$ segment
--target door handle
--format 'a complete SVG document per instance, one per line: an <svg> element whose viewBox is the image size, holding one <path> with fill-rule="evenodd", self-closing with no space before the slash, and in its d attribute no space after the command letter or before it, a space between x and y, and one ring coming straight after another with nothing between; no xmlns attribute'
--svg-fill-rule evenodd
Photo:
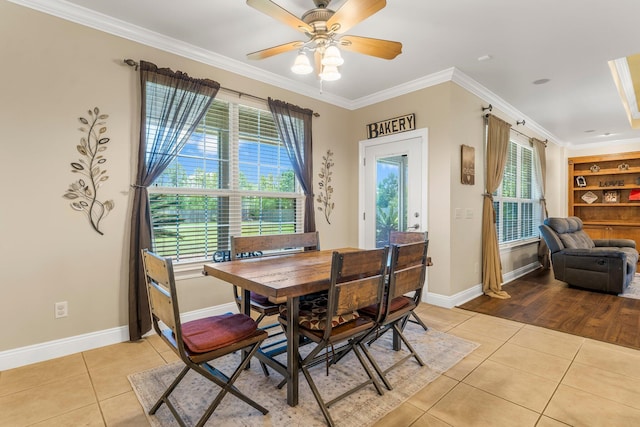
<svg viewBox="0 0 640 427"><path fill-rule="evenodd" d="M407 229L413 229L418 230L420 228L420 224L418 223L417 223L412 226L407 227Z"/></svg>

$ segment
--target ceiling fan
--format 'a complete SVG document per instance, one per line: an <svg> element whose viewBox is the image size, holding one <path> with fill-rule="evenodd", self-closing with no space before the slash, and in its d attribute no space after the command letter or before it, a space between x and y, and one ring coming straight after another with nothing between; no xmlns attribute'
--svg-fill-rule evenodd
<svg viewBox="0 0 640 427"><path fill-rule="evenodd" d="M340 49L390 60L402 52L402 46L400 42L357 36L342 35L354 26L377 12L386 6L386 0L347 0L337 11L327 8L332 0L313 0L316 7L307 11L299 18L270 0L246 0L248 5L299 31L303 32L309 39L305 41L295 41L247 54L248 59L263 59L297 49L299 53L292 68L293 72L299 74L307 74L313 71L306 53L313 52L315 60L315 69L321 81L328 81L340 79L340 74L337 67L343 64L343 60L340 54Z"/></svg>

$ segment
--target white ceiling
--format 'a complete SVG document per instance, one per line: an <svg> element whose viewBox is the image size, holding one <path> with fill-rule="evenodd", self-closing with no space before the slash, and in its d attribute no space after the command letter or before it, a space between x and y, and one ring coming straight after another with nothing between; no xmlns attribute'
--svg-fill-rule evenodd
<svg viewBox="0 0 640 427"><path fill-rule="evenodd" d="M354 108L426 85L454 69L477 89L485 100L520 117L551 140L562 145L580 145L640 141L640 131L631 128L607 62L640 52L640 0L388 0L385 8L349 30L347 34L401 41L404 53L390 61L348 52L343 52L342 80L324 83L322 95L315 75L299 76L289 71L297 52L290 52L259 61L246 60L246 53L305 38L303 34L246 5L244 0L10 0L42 11L180 54L349 108ZM314 7L313 0L273 0L297 16ZM336 10L348 0L334 0L329 7ZM533 80L550 79L545 85L533 85ZM491 60L478 61L484 55L491 55Z"/></svg>

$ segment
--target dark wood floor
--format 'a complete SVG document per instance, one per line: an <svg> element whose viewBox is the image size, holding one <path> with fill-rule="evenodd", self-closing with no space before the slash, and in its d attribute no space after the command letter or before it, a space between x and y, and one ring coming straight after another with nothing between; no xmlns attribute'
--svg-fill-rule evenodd
<svg viewBox="0 0 640 427"><path fill-rule="evenodd" d="M489 297L484 295L463 304L459 308L585 337L633 348L640 349L640 300L627 298L568 287L565 283L555 280L551 271L539 269L503 286L503 289L511 295L510 299L503 300Z"/></svg>

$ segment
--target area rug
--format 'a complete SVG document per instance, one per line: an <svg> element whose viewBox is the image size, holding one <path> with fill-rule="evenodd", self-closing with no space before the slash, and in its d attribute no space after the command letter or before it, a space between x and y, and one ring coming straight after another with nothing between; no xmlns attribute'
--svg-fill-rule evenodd
<svg viewBox="0 0 640 427"><path fill-rule="evenodd" d="M635 274L634 278L627 288L626 288L622 294L619 294L619 296L624 297L636 299L640 299L640 274Z"/></svg>
<svg viewBox="0 0 640 427"><path fill-rule="evenodd" d="M426 332L417 325L409 324L405 333L427 366L421 367L412 359L406 361L387 375L394 388L380 396L371 385L332 406L330 411L337 425L347 427L359 427L371 425L456 364L476 348L478 344L441 332L430 329ZM263 376L259 363L253 362L249 370L243 372L235 383L237 388L269 410L268 414L264 415L232 395L227 395L209 420L206 426L300 426L309 427L326 425L324 419L304 377L300 374L299 406L289 407L286 402L286 387L280 390L276 386L283 378L273 371L269 377ZM209 381L190 371L173 393L173 401L187 425L194 425L219 389ZM352 353L332 367L327 377L324 364L312 368L311 374L325 400L337 396L350 385L363 381L367 376ZM129 380L146 413L183 367L182 361L130 375ZM406 353L391 351L391 334L385 334L369 348L384 369ZM155 427L166 427L179 425L164 404L154 416L147 415L151 425ZM215 366L230 376L238 356L233 354L218 360Z"/></svg>

